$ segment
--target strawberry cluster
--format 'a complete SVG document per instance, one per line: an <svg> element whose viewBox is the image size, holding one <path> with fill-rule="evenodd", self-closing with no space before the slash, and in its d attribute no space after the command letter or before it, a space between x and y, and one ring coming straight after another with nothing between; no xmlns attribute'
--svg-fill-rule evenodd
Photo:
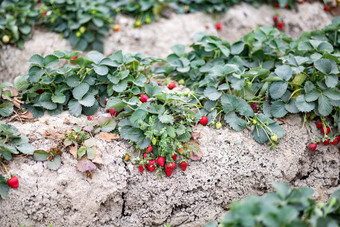
<svg viewBox="0 0 340 227"><path fill-rule="evenodd" d="M168 178L169 177L171 176L176 167L177 154L175 153L172 155L170 159L166 163L166 158L162 156L158 156L156 159L155 156L152 152L153 150L153 146L149 145L144 152L142 162L141 160L138 167L141 174L146 168L151 172L152 172L156 170L156 168L160 170L164 169L165 174ZM182 158L179 163L180 168L184 171L185 171L188 165L187 159L183 158ZM183 154L184 149L182 148L178 150L178 154Z"/></svg>
<svg viewBox="0 0 340 227"><path fill-rule="evenodd" d="M322 121L318 121L316 124L316 126L324 136L325 137L316 140L312 143L308 145L308 149L312 150L310 151L315 151L319 143L320 145L321 141L324 146L328 146L330 144L336 146L339 144L340 140L340 135L336 135L330 136L328 135L332 132L331 131L330 127L329 127L321 122ZM340 148L339 149L340 151Z"/></svg>
<svg viewBox="0 0 340 227"><path fill-rule="evenodd" d="M279 30L283 30L285 23L284 25L283 19L277 16L274 16L273 19L275 25Z"/></svg>

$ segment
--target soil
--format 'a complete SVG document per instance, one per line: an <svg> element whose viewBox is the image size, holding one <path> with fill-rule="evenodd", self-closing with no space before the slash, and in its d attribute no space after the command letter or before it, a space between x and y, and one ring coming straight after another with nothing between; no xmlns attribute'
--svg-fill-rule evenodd
<svg viewBox="0 0 340 227"><path fill-rule="evenodd" d="M330 194L340 187L339 171L340 167L340 154L335 146L319 146L315 153L305 149L310 142L300 116L292 115L287 118L287 123L280 122L286 133L276 150L270 150L268 146L259 144L254 141L248 129L238 133L225 126L218 130L211 127L198 125L194 129L203 135L199 140L203 155L201 161L190 161L186 172L177 167L172 177L168 178L161 174L148 172L140 173L133 162L124 163L122 156L129 152L133 161L138 157L128 142L120 139L109 142L102 141L96 136L96 147L102 152L104 164L95 169L92 180L76 169L77 161L67 152L62 154L62 166L56 171L48 170L46 163L34 161L33 157L18 157L10 163L9 168L12 174L18 175L21 186L17 189L10 189L8 200L0 200L0 227L25 226L45 226L50 223L57 227L68 226L101 226L105 227L118 226L142 227L147 226L163 226L166 222L173 226L193 227L202 226L208 221L219 220L228 209L232 201L241 199L251 194L261 195L272 190L272 183L278 181L287 182L293 186L309 186L315 190L315 198L322 201L327 200ZM233 7L221 19L223 30L218 33L214 27L215 22L210 16L200 13L185 15L174 15L169 19L164 19L138 29L131 29L134 20L123 15L117 19L122 26L123 30L105 39L105 56L119 49L128 52L138 52L159 57L165 57L171 52L170 47L177 43L188 45L192 42L194 33L204 30L233 42L260 25L272 25L272 15L278 13L284 17L287 25L284 31L297 38L304 30L319 29L331 22L332 17L324 12L320 3L298 5L298 11L278 10L268 6L263 6L257 9L246 4ZM2 51L0 58L0 79L8 81L19 75L26 73L29 65L25 62L35 53L46 55L58 49L70 49L68 41L60 38L57 34L41 30L36 30L31 40L27 41L24 50L8 47ZM68 118L72 123L73 118L67 111L55 117L46 115L36 121L26 123L12 122L24 135L28 136L35 148L47 150L55 146L55 141L45 138L45 132L62 133L73 128L74 124L66 124ZM320 137L321 135L312 124L312 135ZM87 119L82 115L81 121Z"/></svg>

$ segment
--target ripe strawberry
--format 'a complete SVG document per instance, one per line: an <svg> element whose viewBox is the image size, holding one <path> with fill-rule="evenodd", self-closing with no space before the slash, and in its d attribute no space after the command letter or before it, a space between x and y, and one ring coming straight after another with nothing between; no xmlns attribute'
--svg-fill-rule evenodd
<svg viewBox="0 0 340 227"><path fill-rule="evenodd" d="M221 22L217 22L215 26L218 31L220 31L222 29L222 25Z"/></svg>
<svg viewBox="0 0 340 227"><path fill-rule="evenodd" d="M148 155L147 157L147 153L144 153L143 156L144 159L147 159Z"/></svg>
<svg viewBox="0 0 340 227"><path fill-rule="evenodd" d="M278 20L278 16L274 16L273 19L274 22L277 22Z"/></svg>
<svg viewBox="0 0 340 227"><path fill-rule="evenodd" d="M114 31L120 31L121 29L121 27L117 24L113 26Z"/></svg>
<svg viewBox="0 0 340 227"><path fill-rule="evenodd" d="M156 160L149 160L149 164L147 165L147 169L151 172L153 172L155 169L156 168L155 165Z"/></svg>
<svg viewBox="0 0 340 227"><path fill-rule="evenodd" d="M16 176L12 176L11 178L7 180L7 184L11 187L14 188L18 188L19 186L19 182L17 177Z"/></svg>
<svg viewBox="0 0 340 227"><path fill-rule="evenodd" d="M330 128L328 127L326 127L326 132L324 131L324 127L322 127L321 130L322 134L325 134L323 135L328 134L330 133Z"/></svg>
<svg viewBox="0 0 340 227"><path fill-rule="evenodd" d="M311 143L313 144L309 144L308 147L311 151L315 151L317 147L317 144Z"/></svg>
<svg viewBox="0 0 340 227"><path fill-rule="evenodd" d="M202 116L201 120L200 118L200 123L205 126L205 124L206 126L208 122L208 118L206 116Z"/></svg>
<svg viewBox="0 0 340 227"><path fill-rule="evenodd" d="M260 104L256 103L252 103L251 105L251 109L252 108L254 113L257 113L258 111L257 106Z"/></svg>
<svg viewBox="0 0 340 227"><path fill-rule="evenodd" d="M41 14L44 16L48 15L47 14L47 12L45 11Z"/></svg>
<svg viewBox="0 0 340 227"><path fill-rule="evenodd" d="M188 165L188 163L186 162L181 162L179 165L182 170L185 171Z"/></svg>
<svg viewBox="0 0 340 227"><path fill-rule="evenodd" d="M73 60L77 59L77 56L74 56L69 59Z"/></svg>
<svg viewBox="0 0 340 227"><path fill-rule="evenodd" d="M164 167L165 162L165 158L161 156L160 155L157 159L157 164L162 167Z"/></svg>
<svg viewBox="0 0 340 227"><path fill-rule="evenodd" d="M39 89L35 91L35 93L40 94L44 93L45 91L43 89Z"/></svg>
<svg viewBox="0 0 340 227"><path fill-rule="evenodd" d="M274 3L273 5L275 8L279 8L279 4L278 3Z"/></svg>
<svg viewBox="0 0 340 227"><path fill-rule="evenodd" d="M334 138L330 143L335 146L339 143L339 142L338 138Z"/></svg>
<svg viewBox="0 0 340 227"><path fill-rule="evenodd" d="M316 124L317 129L318 128L322 128L323 126L322 122L320 121L319 120Z"/></svg>
<svg viewBox="0 0 340 227"><path fill-rule="evenodd" d="M115 116L117 116L120 112L114 110L116 109L113 108L111 109L109 109L109 113L110 113L112 117Z"/></svg>
<svg viewBox="0 0 340 227"><path fill-rule="evenodd" d="M93 116L87 116L87 120L92 121L93 120Z"/></svg>
<svg viewBox="0 0 340 227"><path fill-rule="evenodd" d="M144 165L139 165L138 167L140 172L142 173L144 171L145 167Z"/></svg>
<svg viewBox="0 0 340 227"><path fill-rule="evenodd" d="M329 145L330 139L326 139L328 140L323 141L323 143L325 146Z"/></svg>
<svg viewBox="0 0 340 227"><path fill-rule="evenodd" d="M326 5L325 7L324 5L324 11L328 12L329 10L330 12L330 6Z"/></svg>
<svg viewBox="0 0 340 227"><path fill-rule="evenodd" d="M166 163L165 168L164 166L166 176L170 177L176 166L177 165L173 162L171 162L167 164Z"/></svg>
<svg viewBox="0 0 340 227"><path fill-rule="evenodd" d="M168 89L172 90L173 89L177 86L176 85L174 81L173 81L168 85Z"/></svg>
<svg viewBox="0 0 340 227"><path fill-rule="evenodd" d="M146 95L141 95L141 102L143 103L148 102L146 101L150 98Z"/></svg>
<svg viewBox="0 0 340 227"><path fill-rule="evenodd" d="M149 145L146 150L146 153L150 153L153 149L152 145Z"/></svg>
<svg viewBox="0 0 340 227"><path fill-rule="evenodd" d="M172 158L175 162L177 158L177 154L174 154L172 157Z"/></svg>
<svg viewBox="0 0 340 227"><path fill-rule="evenodd" d="M284 23L282 20L281 22L277 23L277 27L280 31L281 30L284 28Z"/></svg>

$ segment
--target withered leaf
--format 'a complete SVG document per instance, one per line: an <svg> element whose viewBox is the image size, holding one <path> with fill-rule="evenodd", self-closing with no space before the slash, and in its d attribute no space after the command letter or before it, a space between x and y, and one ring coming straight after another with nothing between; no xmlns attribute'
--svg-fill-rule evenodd
<svg viewBox="0 0 340 227"><path fill-rule="evenodd" d="M76 160L77 158L78 147L76 144L75 146L71 146L69 151L73 156Z"/></svg>
<svg viewBox="0 0 340 227"><path fill-rule="evenodd" d="M121 137L117 134L109 133L101 132L99 135L99 137L101 140L109 142L116 139L118 139Z"/></svg>
<svg viewBox="0 0 340 227"><path fill-rule="evenodd" d="M98 149L94 148L96 151L96 155L94 159L91 161L94 163L102 165L104 164L102 157L102 153Z"/></svg>
<svg viewBox="0 0 340 227"><path fill-rule="evenodd" d="M202 138L202 136L200 132L192 132L191 137L192 139L196 140L200 138Z"/></svg>
<svg viewBox="0 0 340 227"><path fill-rule="evenodd" d="M94 170L96 169L96 165L92 162L89 160L85 158L82 158L82 159L78 161L77 165L77 169L81 172L85 172Z"/></svg>

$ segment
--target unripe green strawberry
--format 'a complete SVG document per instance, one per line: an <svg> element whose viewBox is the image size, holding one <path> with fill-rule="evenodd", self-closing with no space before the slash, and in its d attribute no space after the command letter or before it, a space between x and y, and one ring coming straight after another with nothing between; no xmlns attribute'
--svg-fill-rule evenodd
<svg viewBox="0 0 340 227"><path fill-rule="evenodd" d="M181 81L180 79L178 83L181 85L184 85L185 83L185 82L182 78Z"/></svg>
<svg viewBox="0 0 340 227"><path fill-rule="evenodd" d="M81 26L79 30L81 34L82 33L85 33L86 32L86 28L83 26Z"/></svg>
<svg viewBox="0 0 340 227"><path fill-rule="evenodd" d="M5 43L8 43L10 39L9 40L9 36L5 35L2 37L2 41Z"/></svg>
<svg viewBox="0 0 340 227"><path fill-rule="evenodd" d="M222 123L221 122L217 122L215 126L217 128L215 129L220 129L222 127Z"/></svg>
<svg viewBox="0 0 340 227"><path fill-rule="evenodd" d="M278 138L276 134L274 134L271 136L271 140L275 142L279 139Z"/></svg>

